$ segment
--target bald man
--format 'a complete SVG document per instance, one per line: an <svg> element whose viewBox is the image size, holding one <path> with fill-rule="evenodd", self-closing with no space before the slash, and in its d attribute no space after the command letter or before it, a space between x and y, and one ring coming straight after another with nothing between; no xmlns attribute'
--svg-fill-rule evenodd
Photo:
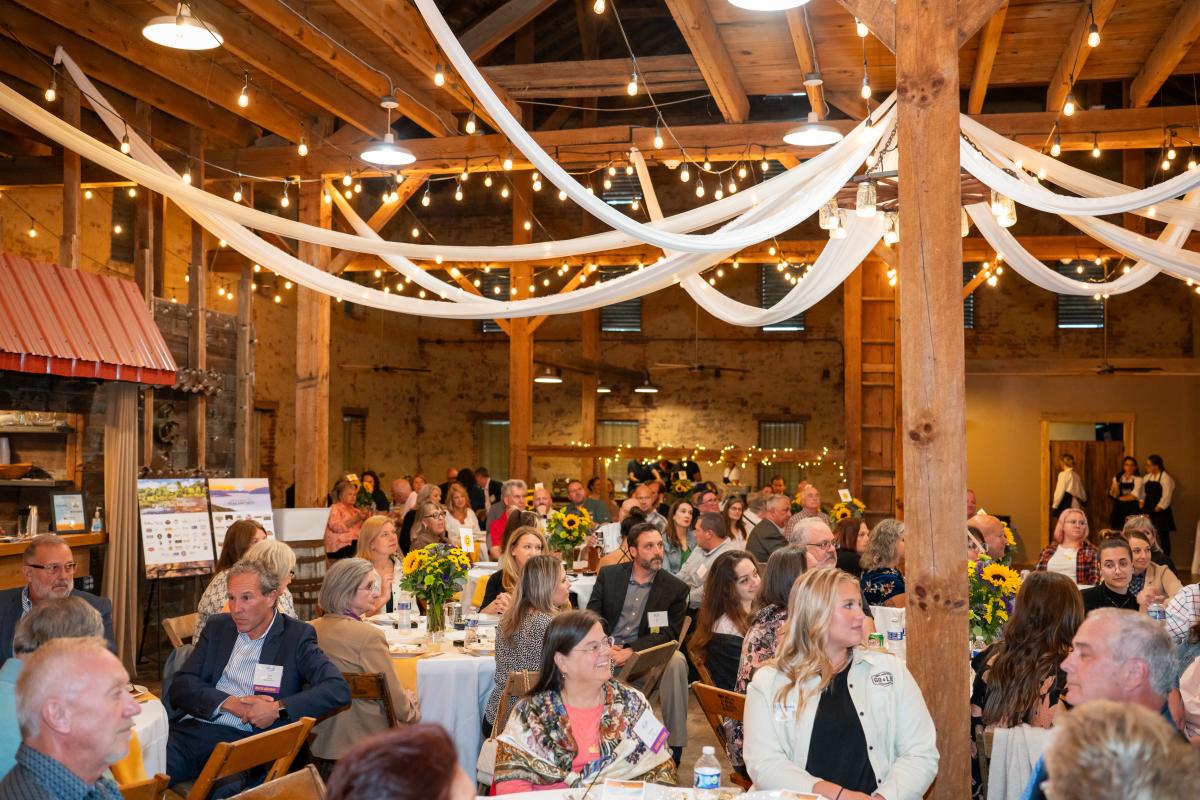
<svg viewBox="0 0 1200 800"><path fill-rule="evenodd" d="M997 517L984 513L978 513L970 519L970 524L981 533L987 556L997 561L1004 561L1007 542L1004 532L1005 523Z"/></svg>
<svg viewBox="0 0 1200 800"><path fill-rule="evenodd" d="M118 659L108 650L102 638L62 638L45 643L26 659L16 687L17 713L23 740L16 757L16 765L0 783L0 800L36 800L54 798L93 798L97 800L119 800L122 796L117 785L103 774L111 765L125 756L129 749L133 719L142 709L126 688L130 677Z"/></svg>

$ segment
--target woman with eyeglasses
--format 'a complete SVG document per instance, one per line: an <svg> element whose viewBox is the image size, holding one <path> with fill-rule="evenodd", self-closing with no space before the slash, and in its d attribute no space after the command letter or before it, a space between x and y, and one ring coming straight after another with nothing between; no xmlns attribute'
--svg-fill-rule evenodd
<svg viewBox="0 0 1200 800"><path fill-rule="evenodd" d="M416 497L413 507L406 512L401 522L399 537L399 543L401 551L406 553L413 549L414 528L421 522L421 508L427 503L431 502L440 505L442 498L440 486L433 484L425 484L418 490L416 486L416 481L414 477L413 493Z"/></svg>
<svg viewBox="0 0 1200 800"><path fill-rule="evenodd" d="M787 621L776 659L758 671L746 695L744 757L756 790L767 791L781 789L813 793L830 800L919 800L935 779L939 758L933 723L920 690L903 661L890 653L860 647L865 619L857 580L837 568L822 568L802 574L791 591Z"/></svg>
<svg viewBox="0 0 1200 800"><path fill-rule="evenodd" d="M612 675L612 639L606 635L600 617L591 611L571 611L556 616L547 628L537 685L516 706L498 740L494 786L495 794L584 787L610 779L643 781L675 786L676 769L666 742L667 732L640 691L616 681Z"/></svg>
<svg viewBox="0 0 1200 800"><path fill-rule="evenodd" d="M1061 573L1072 579L1080 586L1093 586L1099 582L1098 551L1089 539L1089 528L1087 518L1083 511L1078 509L1067 509L1059 515L1050 545L1043 549L1035 569Z"/></svg>
<svg viewBox="0 0 1200 800"><path fill-rule="evenodd" d="M895 519L884 519L870 531L867 544L860 561L863 571L859 580L866 600L872 606L883 606L903 608L905 603L905 582L899 566L904 557L905 524Z"/></svg>
<svg viewBox="0 0 1200 800"><path fill-rule="evenodd" d="M430 544L438 543L458 545L450 542L447 532L445 509L437 502L425 502L417 506L416 510L419 516L413 527L412 532L411 550L419 550Z"/></svg>
<svg viewBox="0 0 1200 800"><path fill-rule="evenodd" d="M704 580L704 589L695 629L689 645L694 661L703 661L717 687L733 692L738 672L743 644L761 588L758 564L753 555L741 550L731 550L718 555Z"/></svg>

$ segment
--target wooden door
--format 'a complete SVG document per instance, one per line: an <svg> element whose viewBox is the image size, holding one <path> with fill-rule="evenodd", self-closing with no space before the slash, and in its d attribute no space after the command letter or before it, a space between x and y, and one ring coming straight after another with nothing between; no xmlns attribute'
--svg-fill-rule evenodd
<svg viewBox="0 0 1200 800"><path fill-rule="evenodd" d="M1050 441L1050 462L1052 466L1046 491L1046 504L1048 508L1052 500L1059 470L1059 460L1063 454L1072 454L1075 459L1075 469L1083 482L1088 496L1088 501L1085 508L1093 541L1097 540L1098 532L1108 527L1109 517L1112 505L1108 493L1112 477L1119 468L1125 449L1124 442L1068 441ZM1050 521L1050 534L1057 521L1057 516L1052 514Z"/></svg>

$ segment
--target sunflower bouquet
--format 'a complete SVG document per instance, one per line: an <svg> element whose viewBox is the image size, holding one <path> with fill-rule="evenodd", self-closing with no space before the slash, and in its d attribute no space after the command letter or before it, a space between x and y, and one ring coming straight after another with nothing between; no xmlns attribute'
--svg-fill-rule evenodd
<svg viewBox="0 0 1200 800"><path fill-rule="evenodd" d="M471 564L469 556L461 549L442 543L434 543L420 549L410 551L405 557L402 565L403 573L401 587L426 603L429 633L436 633L444 630L443 604L460 591L467 581L468 570Z"/></svg>
<svg viewBox="0 0 1200 800"><path fill-rule="evenodd" d="M1016 595L1021 585L1021 578L1015 570L986 556L982 556L976 560L968 562L969 605L970 611L970 633L972 640L978 640L985 644L995 641L1011 615Z"/></svg>
<svg viewBox="0 0 1200 800"><path fill-rule="evenodd" d="M852 497L850 501L846 502L840 502L834 505L830 514L831 521L836 524L844 520L852 518L863 519L864 517L866 508L864 503L857 499Z"/></svg>
<svg viewBox="0 0 1200 800"><path fill-rule="evenodd" d="M686 478L677 478L671 483L670 490L671 494L677 499L686 499L690 497L695 487L694 483Z"/></svg>
<svg viewBox="0 0 1200 800"><path fill-rule="evenodd" d="M586 509L580 508L576 510L561 509L551 513L546 522L547 541L551 548L563 554L565 560L569 559L573 563L575 549L584 543L595 526L594 520Z"/></svg>

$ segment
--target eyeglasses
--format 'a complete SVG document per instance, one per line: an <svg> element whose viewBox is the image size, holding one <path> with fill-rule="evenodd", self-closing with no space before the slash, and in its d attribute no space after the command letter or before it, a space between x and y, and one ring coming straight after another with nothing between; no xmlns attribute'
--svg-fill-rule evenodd
<svg viewBox="0 0 1200 800"><path fill-rule="evenodd" d="M831 550L835 549L835 540L831 539L823 542L811 542L807 544L807 546L816 549Z"/></svg>
<svg viewBox="0 0 1200 800"><path fill-rule="evenodd" d="M68 562L63 564L28 564L29 567L45 571L51 575L56 575L74 573L77 567L76 562Z"/></svg>
<svg viewBox="0 0 1200 800"><path fill-rule="evenodd" d="M614 638L610 636L590 645L576 647L575 650L589 656L593 656L604 651L611 650L614 644Z"/></svg>
<svg viewBox="0 0 1200 800"><path fill-rule="evenodd" d="M445 517L444 512L439 512L432 514L424 515L423 519L441 519Z"/></svg>

